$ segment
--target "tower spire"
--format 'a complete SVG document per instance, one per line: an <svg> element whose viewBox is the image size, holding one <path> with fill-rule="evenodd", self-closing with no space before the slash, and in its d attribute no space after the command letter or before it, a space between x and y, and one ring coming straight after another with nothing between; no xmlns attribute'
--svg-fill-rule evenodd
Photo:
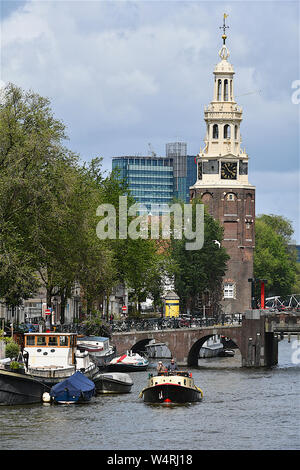
<svg viewBox="0 0 300 470"><path fill-rule="evenodd" d="M227 37L226 33L226 29L230 27L226 25L226 18L230 15L228 15L225 13L224 12L223 19L223 26L219 27L219 29L223 29L223 33L222 37L223 41L223 45L225 45L225 42Z"/></svg>

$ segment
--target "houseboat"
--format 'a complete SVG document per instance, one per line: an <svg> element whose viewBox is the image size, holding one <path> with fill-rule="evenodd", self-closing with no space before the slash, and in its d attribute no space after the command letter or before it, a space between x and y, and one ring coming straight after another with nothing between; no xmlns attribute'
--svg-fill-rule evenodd
<svg viewBox="0 0 300 470"><path fill-rule="evenodd" d="M77 333L58 333L50 332L48 333L24 333L24 347L23 354L25 365L25 372L33 377L50 386L54 385L60 381L69 377L79 370L87 377L92 380L93 376L99 371L96 365L91 359L87 351L81 351L77 349Z"/></svg>

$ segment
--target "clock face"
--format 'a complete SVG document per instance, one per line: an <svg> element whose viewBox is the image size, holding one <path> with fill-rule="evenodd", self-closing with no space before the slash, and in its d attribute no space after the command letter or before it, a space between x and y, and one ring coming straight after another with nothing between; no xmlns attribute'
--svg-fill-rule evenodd
<svg viewBox="0 0 300 470"><path fill-rule="evenodd" d="M237 177L237 163L235 162L222 162L221 167L221 178L224 179L236 179Z"/></svg>

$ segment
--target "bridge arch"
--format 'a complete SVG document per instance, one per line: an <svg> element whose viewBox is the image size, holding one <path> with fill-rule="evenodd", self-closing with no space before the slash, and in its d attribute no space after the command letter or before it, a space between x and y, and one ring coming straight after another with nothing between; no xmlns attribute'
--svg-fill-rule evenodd
<svg viewBox="0 0 300 470"><path fill-rule="evenodd" d="M139 340L131 347L131 351L134 353L138 353L143 352L145 351L145 347L151 340L151 338L144 338Z"/></svg>
<svg viewBox="0 0 300 470"><path fill-rule="evenodd" d="M200 350L201 348L208 339L214 337L215 333L211 332L211 333L201 335L198 339L197 338L193 344L192 344L187 357L187 365L189 366L196 367L199 365L198 362ZM226 335L226 339L227 338L231 339L238 349L240 350L240 348L238 344L238 341L232 339ZM225 335L220 335L223 336Z"/></svg>

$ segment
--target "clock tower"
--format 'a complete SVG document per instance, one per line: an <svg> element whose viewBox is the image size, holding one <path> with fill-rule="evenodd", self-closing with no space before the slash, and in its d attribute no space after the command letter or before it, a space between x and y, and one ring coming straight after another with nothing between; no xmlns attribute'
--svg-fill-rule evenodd
<svg viewBox="0 0 300 470"><path fill-rule="evenodd" d="M253 277L254 228L255 214L255 187L248 182L248 169L249 157L242 145L240 129L242 118L242 109L236 102L234 96L234 69L228 60L229 51L226 45L226 27L225 20L227 15L224 14L223 35L223 44L219 52L220 60L214 70L213 100L204 110L204 118L206 125L205 145L197 156L197 181L190 189L190 198L200 198L206 206L209 212L214 218L219 220L224 229L224 235L223 244L230 258L225 276L223 280L222 305L224 313L242 313L246 309L251 308L251 283L247 280Z"/></svg>

